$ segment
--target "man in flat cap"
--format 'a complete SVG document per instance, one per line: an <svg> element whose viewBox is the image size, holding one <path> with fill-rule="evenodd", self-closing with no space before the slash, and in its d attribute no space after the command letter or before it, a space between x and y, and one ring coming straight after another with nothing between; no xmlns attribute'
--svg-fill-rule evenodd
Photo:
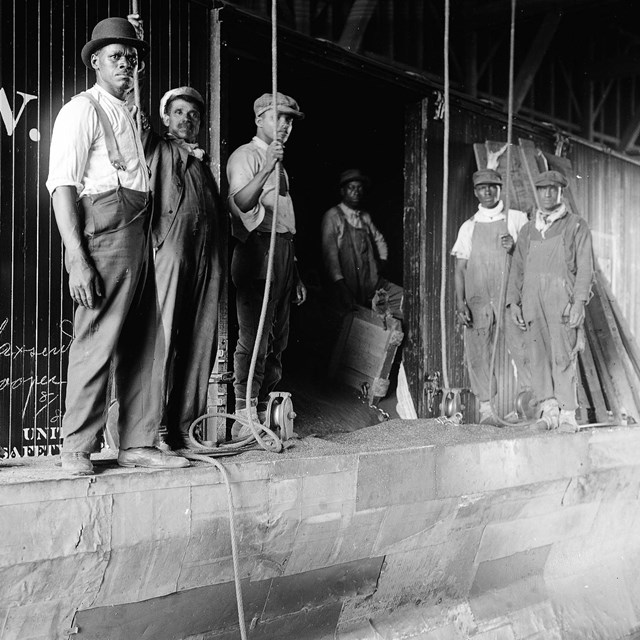
<svg viewBox="0 0 640 640"><path fill-rule="evenodd" d="M585 318L585 306L590 298L593 275L593 258L591 233L586 223L580 216L568 212L561 196L568 183L564 175L556 171L544 171L535 180L537 210L534 218L522 230L516 248L510 275L507 302L513 321L526 335L532 371L533 391L540 402L541 416L536 427L573 432L578 428L575 413L577 406L577 353L580 347L578 335Z"/></svg>
<svg viewBox="0 0 640 640"><path fill-rule="evenodd" d="M289 180L282 164L285 146L291 133L294 121L304 118L296 100L279 92L276 97L277 118L273 112L273 94L264 94L254 101L256 134L251 141L235 150L228 161L229 205L232 221L232 233L239 241L234 250L230 274L236 289L236 304L239 333L234 359L236 414L264 422L269 395L282 377L281 359L288 342L290 301L301 304L306 300L306 289L299 278L295 261L294 240L296 232L295 214L289 188ZM277 211L275 248L269 300L251 389L247 406L248 375L259 323L266 277L270 235L277 198ZM242 425L236 421L232 428L232 435L239 436ZM279 172L279 192L276 194L276 172Z"/></svg>
<svg viewBox="0 0 640 640"><path fill-rule="evenodd" d="M170 468L190 465L185 458L167 455L155 447L159 419L148 409L151 404L151 380L154 345L154 299L152 265L149 260L148 227L149 176L140 137L125 100L138 59L146 55L149 45L137 39L134 27L125 18L107 18L97 24L81 55L84 64L96 72L96 84L66 104L59 113L53 129L47 187L51 194L57 223L64 245L70 292L76 306L74 318L74 339L69 352L66 404L62 425L64 440L61 457L63 470L75 475L90 475L94 470L89 456L99 448L99 433L105 425L107 394L110 364L113 359L116 393L120 406L118 422L120 445L118 463L123 466Z"/></svg>
<svg viewBox="0 0 640 640"><path fill-rule="evenodd" d="M479 203L477 212L462 225L451 253L456 258L455 271L456 311L458 323L464 326L464 336L466 363L472 391L479 399L480 424L497 424L490 402L496 391L495 378L490 378L490 362L498 315L505 313L500 304L501 286L505 268L506 256L511 256L520 231L527 221L527 216L522 212L510 209L507 214L501 199L502 179L499 173L493 169L477 170L473 175L474 193ZM510 323L505 323L503 316L501 325L504 330L507 348L516 366L519 390L523 392L530 388L530 373L523 339Z"/></svg>
<svg viewBox="0 0 640 640"><path fill-rule="evenodd" d="M370 178L358 169L348 169L341 174L339 182L340 186L341 202L327 211L323 217L321 228L323 261L330 281L332 285L334 302L338 310L342 312L352 309L354 305L371 306L374 296L379 290L383 290L388 303L389 310L393 316L402 319L403 288L383 278L388 258L388 249L385 239L375 225L370 214L362 208L364 202L366 191L370 184Z"/></svg>
<svg viewBox="0 0 640 640"><path fill-rule="evenodd" d="M148 128L144 134L145 151L151 174L152 210L152 240L155 258L155 273L158 307L160 316L156 342L154 385L160 385L155 412L161 415L161 437L173 450L191 448L188 433L191 423L206 412L208 383L217 350L217 313L221 281L220 238L218 211L218 191L203 149L198 146L198 136L204 113L204 100L198 91L187 85L166 91L160 102L160 117L167 130L162 138Z"/></svg>

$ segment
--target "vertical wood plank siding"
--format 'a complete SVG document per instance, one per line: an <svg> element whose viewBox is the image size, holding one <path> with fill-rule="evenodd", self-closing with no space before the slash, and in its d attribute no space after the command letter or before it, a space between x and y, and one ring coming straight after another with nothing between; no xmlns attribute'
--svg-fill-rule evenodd
<svg viewBox="0 0 640 640"><path fill-rule="evenodd" d="M92 85L95 79L80 61L80 52L97 21L110 16L126 16L130 8L127 0L91 1L4 0L0 5L0 44L3 54L0 63L0 240L0 444L10 456L57 454L64 399L67 352L72 338L72 311L63 264L61 244L45 183L47 177L51 129L58 111L72 96ZM145 107L157 128L159 122L157 108L161 94L172 87L190 83L204 94L208 92L209 64L209 11L211 3L203 0L155 2L140 0L140 10L152 48L147 67Z"/></svg>
<svg viewBox="0 0 640 640"><path fill-rule="evenodd" d="M593 236L595 256L612 286L613 292L635 337L640 337L640 215L640 164L580 143L573 140L569 155L574 169L576 188L576 199L580 212L589 223Z"/></svg>

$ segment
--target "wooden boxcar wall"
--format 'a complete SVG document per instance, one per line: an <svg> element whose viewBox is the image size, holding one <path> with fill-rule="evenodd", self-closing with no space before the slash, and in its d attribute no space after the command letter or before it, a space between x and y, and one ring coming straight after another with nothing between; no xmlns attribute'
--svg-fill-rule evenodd
<svg viewBox="0 0 640 640"><path fill-rule="evenodd" d="M58 451L61 415L63 410L66 358L72 338L72 312L63 265L61 243L55 224L46 186L51 128L59 110L72 96L92 85L96 79L80 61L80 52L97 21L110 16L127 16L130 2L111 0L96 2L92 0L4 0L0 5L0 112L2 117L0 136L0 432L1 455L18 456L52 454ZM208 94L209 68L209 2L204 0L167 0L163 2L140 1L139 6L151 46L142 104L158 126L157 106L162 93L171 87L189 84Z"/></svg>
<svg viewBox="0 0 640 640"><path fill-rule="evenodd" d="M640 207L640 163L622 158L573 140L569 153L575 175L576 199L580 212L589 223L592 232L595 255L602 270L611 283L614 295L635 337L640 337L640 218L638 214Z"/></svg>
<svg viewBox="0 0 640 640"><path fill-rule="evenodd" d="M442 223L443 138L444 128L442 119L436 118L434 101L430 99L409 108L406 119L405 215L404 222L405 246L406 333L403 360L409 384L419 416L440 415L437 404L431 411L428 405L427 378L442 370L440 316L441 243ZM477 167L473 147L474 143L490 140L507 142L506 118L497 112L453 100L451 108L448 197L447 254L453 246L459 227L478 209L470 177ZM449 386L466 389L470 386L464 363L463 329L456 324L455 309L454 258L447 255L447 278L446 314ZM551 151L551 140L542 131L515 125L513 133L514 145L521 138L532 139L542 150ZM515 395L513 380L506 380L499 390L499 410L504 414L511 409L508 405ZM465 417L468 421L475 418L474 405L469 401ZM509 362L503 358L502 367Z"/></svg>

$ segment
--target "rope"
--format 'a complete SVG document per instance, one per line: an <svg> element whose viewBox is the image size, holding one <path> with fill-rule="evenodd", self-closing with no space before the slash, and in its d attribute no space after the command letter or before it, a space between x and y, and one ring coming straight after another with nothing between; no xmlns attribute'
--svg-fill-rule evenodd
<svg viewBox="0 0 640 640"><path fill-rule="evenodd" d="M509 55L508 119L507 124L507 140L506 163L507 161L504 202L505 220L508 228L509 214L511 199L511 161L514 93L514 65L515 31L516 0L511 0L510 40ZM504 420L498 414L494 406L494 375L498 341L505 312L507 285L511 264L511 255L505 253L500 292L498 310L496 317L496 326L492 346L489 375L490 386L490 406L493 414L500 426L514 426L514 424ZM516 426L525 426L535 423L536 419L527 421L519 421Z"/></svg>
<svg viewBox="0 0 640 640"><path fill-rule="evenodd" d="M445 0L444 51L444 130L443 153L443 181L442 214L441 263L440 304L441 352L442 370L444 389L449 389L447 345L446 298L447 270L447 240L448 206L449 156L450 115L449 45L450 9L450 0Z"/></svg>
<svg viewBox="0 0 640 640"><path fill-rule="evenodd" d="M139 61L134 70L133 74L134 94L134 102L136 109L136 123L139 135L142 136L142 119L141 104L139 82ZM131 0L130 7L130 11L134 14L139 14L138 0Z"/></svg>
<svg viewBox="0 0 640 640"><path fill-rule="evenodd" d="M242 640L247 640L247 633L244 613L243 598L240 577L240 570L238 556L238 550L232 488L227 471L223 465L216 460L205 455L201 455L190 453L189 459L202 461L208 464L212 464L221 472L226 488L231 539L232 557L234 576L240 634Z"/></svg>
<svg viewBox="0 0 640 640"><path fill-rule="evenodd" d="M266 444L260 434L260 429L267 429L260 424L256 425L252 416L251 405L253 386L253 380L263 332L269 298L273 268L273 258L275 249L276 229L279 202L280 182L280 168L277 164L275 168L275 195L270 239L265 286L261 311L248 377L246 396L245 400L249 415L248 424L255 439L263 449L279 452L283 450L282 441L272 432L268 433L274 439L275 449ZM272 87L272 104L274 135L274 141L277 135L278 122L277 99L277 0L272 0L271 21Z"/></svg>

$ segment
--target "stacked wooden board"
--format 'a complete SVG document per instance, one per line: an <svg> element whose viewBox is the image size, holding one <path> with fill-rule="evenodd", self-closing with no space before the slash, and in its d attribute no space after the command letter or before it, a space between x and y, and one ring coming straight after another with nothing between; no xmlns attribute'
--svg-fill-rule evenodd
<svg viewBox="0 0 640 640"><path fill-rule="evenodd" d="M580 424L630 424L640 422L640 348L626 321L606 279L600 268L596 267L593 285L593 296L588 305L583 332L584 348L578 358L579 381L578 388L579 403L582 409L579 418ZM548 169L557 170L567 177L569 185L564 191L564 200L567 207L573 213L580 214L575 197L575 174L568 159L543 152L530 140L521 139L511 150L510 174L510 206L531 214L536 208L534 181L538 174ZM486 142L473 145L479 170L489 167L498 170L506 183L507 165L507 156L504 142Z"/></svg>

